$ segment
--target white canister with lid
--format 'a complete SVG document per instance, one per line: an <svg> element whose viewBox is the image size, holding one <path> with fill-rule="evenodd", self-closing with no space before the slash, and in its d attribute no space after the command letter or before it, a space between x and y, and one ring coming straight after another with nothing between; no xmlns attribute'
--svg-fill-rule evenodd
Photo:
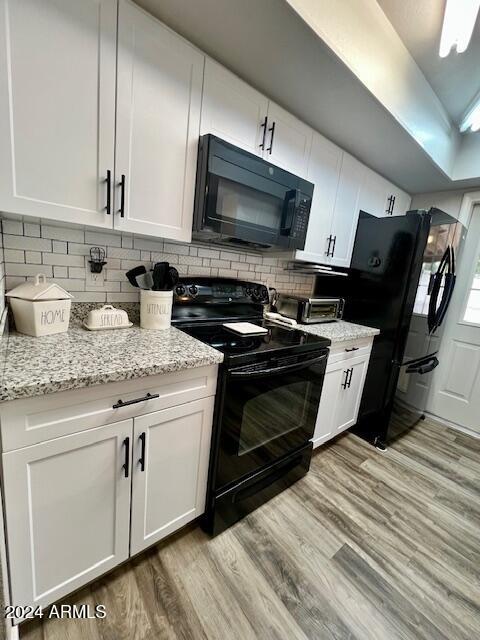
<svg viewBox="0 0 480 640"><path fill-rule="evenodd" d="M124 328L132 326L132 322L130 322L126 311L116 308L111 305L105 305L100 308L91 310L88 315L87 321L83 323L85 327L90 330L100 330Z"/></svg>
<svg viewBox="0 0 480 640"><path fill-rule="evenodd" d="M171 319L173 299L173 291L164 291L140 290L140 327L146 329L168 329L171 325Z"/></svg>
<svg viewBox="0 0 480 640"><path fill-rule="evenodd" d="M72 295L54 282L47 282L45 274L37 274L34 281L25 282L5 294L9 298L14 317L16 330L21 333L37 337L65 332L68 330Z"/></svg>

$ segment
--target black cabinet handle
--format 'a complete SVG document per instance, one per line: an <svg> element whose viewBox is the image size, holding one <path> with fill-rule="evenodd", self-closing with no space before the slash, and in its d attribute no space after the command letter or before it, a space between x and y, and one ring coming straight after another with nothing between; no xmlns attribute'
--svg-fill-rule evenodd
<svg viewBox="0 0 480 640"><path fill-rule="evenodd" d="M125 447L125 461L123 465L122 464L122 469L124 469L124 477L127 478L129 477L129 472L130 450L130 438L126 437L123 442L123 444Z"/></svg>
<svg viewBox="0 0 480 640"><path fill-rule="evenodd" d="M265 144L267 128L267 116L265 116L263 123L260 125L263 130L262 142L259 146L263 151L265 148Z"/></svg>
<svg viewBox="0 0 480 640"><path fill-rule="evenodd" d="M273 125L267 130L271 132L270 146L267 150L270 154L272 153L273 143L274 139L275 129L276 124L275 121L271 124Z"/></svg>
<svg viewBox="0 0 480 640"><path fill-rule="evenodd" d="M359 349L359 347L353 347L351 348L345 348L345 352L351 352L355 351Z"/></svg>
<svg viewBox="0 0 480 640"><path fill-rule="evenodd" d="M386 210L387 215L393 215L395 201L396 197L393 194L388 197L388 206Z"/></svg>
<svg viewBox="0 0 480 640"><path fill-rule="evenodd" d="M120 210L119 208L120 215L123 219L125 212L125 181L126 179L124 174L121 175L121 180L119 184L119 185L121 189Z"/></svg>
<svg viewBox="0 0 480 640"><path fill-rule="evenodd" d="M347 383L347 387L350 388L352 380L353 374L353 368L350 368L349 371L349 375Z"/></svg>
<svg viewBox="0 0 480 640"><path fill-rule="evenodd" d="M145 432L144 432L140 434L139 439L141 443L141 452L139 460L140 468L140 469L142 473L145 469L145 452L146 440L146 436Z"/></svg>
<svg viewBox="0 0 480 640"><path fill-rule="evenodd" d="M333 236L333 241L331 257L334 257L335 248L336 244L336 236L337 235Z"/></svg>
<svg viewBox="0 0 480 640"><path fill-rule="evenodd" d="M113 405L112 408L115 409L131 405L149 400L154 399L159 397L159 394L153 394L147 393L146 395L140 398L135 399L127 401L122 401L124 400L119 399L116 404Z"/></svg>
<svg viewBox="0 0 480 640"><path fill-rule="evenodd" d="M107 170L106 184L107 186L106 208L106 212L109 216L111 213L111 170Z"/></svg>
<svg viewBox="0 0 480 640"><path fill-rule="evenodd" d="M327 238L328 242L328 243L326 255L328 258L330 255L330 249L333 237L331 235Z"/></svg>
<svg viewBox="0 0 480 640"><path fill-rule="evenodd" d="M343 389L346 389L347 387L349 373L350 369L348 369L344 371L345 377L344 381L341 386L342 386Z"/></svg>

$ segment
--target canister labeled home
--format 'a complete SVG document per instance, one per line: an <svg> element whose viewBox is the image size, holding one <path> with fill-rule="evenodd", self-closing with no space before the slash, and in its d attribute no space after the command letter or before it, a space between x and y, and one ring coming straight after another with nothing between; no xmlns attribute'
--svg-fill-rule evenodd
<svg viewBox="0 0 480 640"><path fill-rule="evenodd" d="M72 295L54 282L47 282L45 274L36 274L34 282L25 282L6 293L11 305L14 317L16 330L21 333L37 337L64 332L68 331Z"/></svg>
<svg viewBox="0 0 480 640"><path fill-rule="evenodd" d="M173 295L173 291L164 291L140 290L140 327L146 329L168 329L171 325L171 319Z"/></svg>

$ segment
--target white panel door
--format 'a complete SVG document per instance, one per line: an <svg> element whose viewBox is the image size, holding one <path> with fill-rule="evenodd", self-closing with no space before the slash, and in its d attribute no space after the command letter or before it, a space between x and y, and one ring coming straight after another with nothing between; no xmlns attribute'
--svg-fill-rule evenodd
<svg viewBox="0 0 480 640"><path fill-rule="evenodd" d="M131 555L135 554L158 541L204 512L213 414L214 396L136 418L134 426L134 447L131 532Z"/></svg>
<svg viewBox="0 0 480 640"><path fill-rule="evenodd" d="M337 411L337 406L344 374L344 368L341 364L333 367L328 367L324 379L320 403L316 422L315 431L312 439L314 448L322 444L331 438L336 434L336 424L335 420Z"/></svg>
<svg viewBox="0 0 480 640"><path fill-rule="evenodd" d="M204 56L182 39L135 5L125 0L119 0L118 55L117 124L116 153L115 228L182 241L190 241L191 237L198 139L200 128L200 113ZM124 204L122 217L122 176L124 176Z"/></svg>
<svg viewBox="0 0 480 640"><path fill-rule="evenodd" d="M201 119L201 135L212 134L248 151L257 155L262 155L263 138L266 125L265 120L268 109L268 102L267 98L211 59L207 58L205 67Z"/></svg>
<svg viewBox="0 0 480 640"><path fill-rule="evenodd" d="M270 101L268 112L268 127L263 158L273 164L281 167L290 172L300 176L306 178L308 173L308 166L313 134L312 129L276 104Z"/></svg>
<svg viewBox="0 0 480 640"><path fill-rule="evenodd" d="M360 209L359 202L361 186L364 178L365 167L353 157L344 152L331 231L332 241L330 249L329 264L342 267L350 267Z"/></svg>
<svg viewBox="0 0 480 640"><path fill-rule="evenodd" d="M464 247L463 253L457 262L457 282L447 315L440 351L438 357L440 364L434 372L430 399L427 407L428 411L444 419L480 434L480 310L480 289L478 285L480 278L480 206L476 206L473 212Z"/></svg>
<svg viewBox="0 0 480 640"><path fill-rule="evenodd" d="M131 465L131 451L124 441L132 436L132 419L64 437L2 454L7 535L10 563L11 593L12 602L18 605L47 605L80 587L128 558L130 505L130 477L126 477L124 466L127 454Z"/></svg>
<svg viewBox="0 0 480 640"><path fill-rule="evenodd" d="M107 214L107 171L114 169L115 77L117 2L112 0L0 0L0 197L0 210L70 222L75 222L102 227L112 227L112 216Z"/></svg>
<svg viewBox="0 0 480 640"><path fill-rule="evenodd" d="M338 433L352 426L356 423L368 366L369 358L359 357L345 363L342 369L342 381L340 389L335 420L336 426L336 432ZM345 388L345 381L347 385Z"/></svg>
<svg viewBox="0 0 480 640"><path fill-rule="evenodd" d="M304 250L296 252L296 259L314 262L325 262L327 258L328 240L331 234L331 228L333 219L342 163L343 153L341 149L319 134L314 132L309 162L307 179L314 184L314 190L306 240Z"/></svg>

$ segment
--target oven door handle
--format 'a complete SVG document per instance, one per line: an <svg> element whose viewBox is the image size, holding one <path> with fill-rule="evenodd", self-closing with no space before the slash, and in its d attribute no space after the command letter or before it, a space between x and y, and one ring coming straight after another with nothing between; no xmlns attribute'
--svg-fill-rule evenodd
<svg viewBox="0 0 480 640"><path fill-rule="evenodd" d="M291 365L287 365L278 367L272 367L267 369L246 371L237 371L233 370L228 372L229 375L234 378L246 378L261 377L272 374L293 372L298 370L307 368L313 365L316 365L327 360L328 354L325 354L316 358Z"/></svg>

